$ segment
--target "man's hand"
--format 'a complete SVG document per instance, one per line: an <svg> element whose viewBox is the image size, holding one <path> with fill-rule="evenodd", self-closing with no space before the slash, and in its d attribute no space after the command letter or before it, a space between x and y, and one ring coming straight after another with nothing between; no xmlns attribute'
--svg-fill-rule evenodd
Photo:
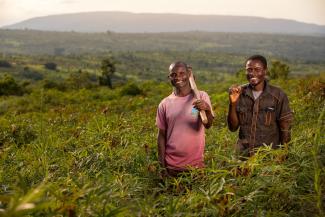
<svg viewBox="0 0 325 217"><path fill-rule="evenodd" d="M206 111L210 111L210 107L208 103L205 101L201 99L198 99L200 100L195 100L197 101L193 102L194 107L200 111L202 110Z"/></svg>
<svg viewBox="0 0 325 217"><path fill-rule="evenodd" d="M236 104L238 101L240 95L242 91L242 87L238 85L234 85L230 87L229 90L229 100L231 104Z"/></svg>

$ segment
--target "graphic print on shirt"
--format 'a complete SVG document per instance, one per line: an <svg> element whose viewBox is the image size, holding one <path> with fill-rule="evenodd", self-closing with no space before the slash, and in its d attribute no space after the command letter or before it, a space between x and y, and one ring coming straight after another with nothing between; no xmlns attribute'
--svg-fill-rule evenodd
<svg viewBox="0 0 325 217"><path fill-rule="evenodd" d="M198 117L199 113L199 111L194 107L192 107L191 112L191 116L196 117Z"/></svg>

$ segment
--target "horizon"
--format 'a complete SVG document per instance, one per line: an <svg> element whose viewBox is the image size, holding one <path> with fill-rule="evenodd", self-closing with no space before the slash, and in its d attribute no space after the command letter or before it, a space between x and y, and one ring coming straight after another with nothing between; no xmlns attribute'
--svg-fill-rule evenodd
<svg viewBox="0 0 325 217"><path fill-rule="evenodd" d="M325 27L325 24L319 24L302 21L292 19L284 18L272 18L260 16L246 15L237 15L217 14L195 14L191 13L163 12L140 12L120 11L116 10L112 11L103 11L99 10L97 11L88 11L72 12L66 13L52 14L41 16L37 16L33 17L14 23L0 26L0 28L2 28L13 25L33 19L54 16L69 15L87 13L107 13L105 12L112 13L122 13L139 14L166 15L170 14L179 15L201 16L225 16L232 17L230 16L237 17L249 17L266 19L275 20L286 20L291 21L308 24L312 25L323 26Z"/></svg>
<svg viewBox="0 0 325 217"><path fill-rule="evenodd" d="M291 20L308 24L325 25L325 14L322 10L325 6L325 1L321 0L288 0L284 2L280 0L274 0L271 2L263 2L256 0L248 0L244 2L237 0L222 0L218 1L210 0L202 0L199 2L192 0L186 0L186 6L183 0L173 1L155 2L147 0L140 0L136 2L130 2L126 0L120 0L119 2L100 0L94 0L90 2L83 0L44 0L40 2L37 0L0 0L0 27L11 25L33 18L56 15L93 12L126 12L138 14L148 13L153 14L171 14L194 15L211 15L232 16L255 17L270 19L280 19Z"/></svg>

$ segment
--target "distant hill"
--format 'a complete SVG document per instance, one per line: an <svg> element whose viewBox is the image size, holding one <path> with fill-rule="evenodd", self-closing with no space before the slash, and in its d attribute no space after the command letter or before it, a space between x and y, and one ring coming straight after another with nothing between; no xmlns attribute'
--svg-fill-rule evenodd
<svg viewBox="0 0 325 217"><path fill-rule="evenodd" d="M190 53L203 52L207 54L212 53L221 53L247 55L258 53L268 56L275 56L284 59L295 60L299 60L311 62L320 62L324 63L325 57L325 36L309 36L295 35L273 34L249 33L226 33L204 32L153 33L114 33L110 32L100 33L57 32L51 31L27 30L0 30L0 54L18 54L41 55L45 54L56 55L85 54L89 53L96 54L110 52L157 52L169 52L171 55L176 52Z"/></svg>
<svg viewBox="0 0 325 217"><path fill-rule="evenodd" d="M49 31L65 31L88 32L104 32L108 31L126 33L137 33L178 32L195 31L218 32L236 32L243 33L247 32L258 33L272 33L291 34L314 35L325 35L325 26L305 23L283 19L270 19L257 17L237 16L211 15L197 15L175 14L162 14L140 13L118 12L84 12L80 13L55 15L34 18L8 26L1 27L7 29L29 29Z"/></svg>

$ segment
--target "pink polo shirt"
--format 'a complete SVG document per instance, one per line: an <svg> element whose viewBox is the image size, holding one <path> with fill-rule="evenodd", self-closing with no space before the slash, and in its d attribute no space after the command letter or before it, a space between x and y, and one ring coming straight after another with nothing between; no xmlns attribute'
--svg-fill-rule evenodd
<svg viewBox="0 0 325 217"><path fill-rule="evenodd" d="M156 119L156 124L159 129L166 130L167 142L166 140L165 159L167 168L178 170L182 170L188 167L204 167L203 157L205 144L205 129L199 117L199 112L194 108L192 104L195 100L193 93L183 97L179 97L173 93L162 100L158 107ZM211 106L210 98L206 92L200 90L200 97L204 100Z"/></svg>

